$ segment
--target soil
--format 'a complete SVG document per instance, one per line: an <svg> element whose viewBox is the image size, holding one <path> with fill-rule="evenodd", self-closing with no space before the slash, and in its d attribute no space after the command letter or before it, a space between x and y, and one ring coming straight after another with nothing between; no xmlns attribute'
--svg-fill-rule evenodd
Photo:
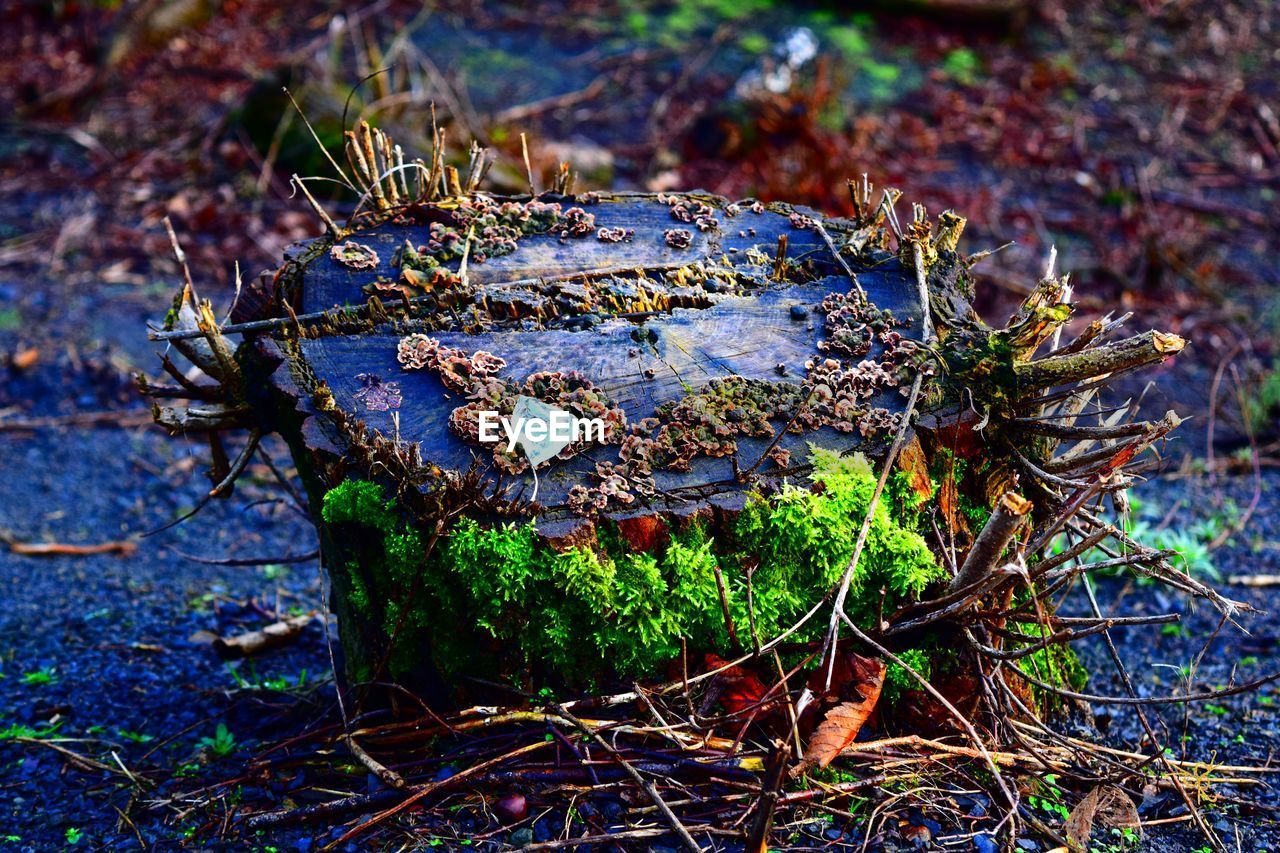
<svg viewBox="0 0 1280 853"><path fill-rule="evenodd" d="M255 464L232 496L160 535L138 538L192 507L206 488L207 445L150 428L130 374L160 372L144 325L159 318L178 279L160 218L172 216L203 294L226 306L238 258L246 277L275 264L284 246L319 229L287 190L287 175L308 162L283 144L274 164L254 112L284 79L316 118L362 74L356 61L326 73L325 50L343 51L323 2L288 9L246 0L224 4L174 3L192 15L186 30L167 32L146 11L155 5L22 5L0 35L0 101L14 118L0 128L0 530L12 542L137 543L128 556L19 556L0 546L0 848L314 849L329 839L328 827L219 841L223 827L186 795L234 776L249 755L334 718L334 695L326 634L317 620L293 644L242 663L221 662L208 641L321 607L324 583L314 560L284 562L314 550L314 532L265 464ZM1268 611L1272 589L1229 585L1233 575L1280 574L1280 473L1248 474L1249 435L1238 404L1275 354L1277 231L1273 201L1280 179L1275 9L1260 2L1044 7L1026 20L974 23L941 17L773 8L744 25L713 4L640 5L640 18L597 3L441 7L412 42L433 52L448 123L486 135L502 155L495 180L520 181L518 130L531 129L539 170L562 155L587 162L580 187L694 187L847 210L842 180L864 170L914 200L971 214L968 248L1018 243L985 263L989 308L997 317L1038 274L1050 242L1075 276L1083 317L1116 305L1192 340L1195 349L1157 373L1145 405L1192 415L1159 478L1135 490L1150 524L1194 549L1248 513L1247 523L1209 556L1231 596ZM1141 584L1105 579L1098 595L1119 613L1183 612L1181 629L1115 631L1116 643L1143 695L1223 686L1275 671L1280 622L1263 612L1226 628L1204 649L1218 616ZM1194 707L1164 706L1151 717L1177 755L1216 763L1266 763L1278 746L1275 685ZM1209 794L1208 818L1233 849L1277 849L1279 796L1265 785ZM777 94L743 94L742 80L797 25L815 33L821 59L796 71L801 83ZM558 837L569 815L554 810L518 836L466 807L420 839L490 836L495 845ZM1142 850L1194 850L1204 843L1187 824L1180 799L1164 796L1142 803L1143 819L1168 821L1148 829ZM1131 707L1092 707L1094 722L1113 746L1137 749L1145 738ZM785 828L795 849L849 849L863 829L822 823ZM263 808L307 783L304 771L262 787L246 779L228 795ZM393 2L370 14L342 11L379 40L415 14ZM1092 693L1121 694L1100 642L1087 642ZM1263 462L1275 454L1275 424L1253 423ZM912 849L896 827L876 837L871 849ZM515 64L502 85L481 75L502 59ZM677 12L697 5L705 14L690 31ZM264 565L221 565L199 561L262 558ZM538 107L503 121L501 110L532 102ZM285 448L269 443L269 454L289 472ZM607 826L618 804L592 805Z"/></svg>

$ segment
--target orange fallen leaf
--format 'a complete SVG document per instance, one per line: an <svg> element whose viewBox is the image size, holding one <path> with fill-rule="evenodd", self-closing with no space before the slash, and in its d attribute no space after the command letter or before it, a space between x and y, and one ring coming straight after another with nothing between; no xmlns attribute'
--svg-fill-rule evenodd
<svg viewBox="0 0 1280 853"><path fill-rule="evenodd" d="M739 665L730 667L712 678L707 697L707 705L718 699L725 711L730 714L738 714L753 708L762 700L767 689L763 682L750 670ZM729 663L713 654L707 654L704 659L704 665L707 671L715 670Z"/></svg>
<svg viewBox="0 0 1280 853"><path fill-rule="evenodd" d="M928 499L933 493L933 488L924 452L918 438L913 437L900 451L897 464L906 475L913 492L922 499Z"/></svg>
<svg viewBox="0 0 1280 853"><path fill-rule="evenodd" d="M811 671L807 684L810 690L818 697L827 697L834 701L842 699L857 699L861 694L860 686L867 682L883 679L884 665L879 659L864 657L846 649L843 643L835 653L835 659L831 668L830 689L827 688L827 668L824 664Z"/></svg>
<svg viewBox="0 0 1280 853"><path fill-rule="evenodd" d="M825 768L848 746L853 742L875 708L882 690L886 665L880 660L849 654L851 672L855 673L856 681L843 687L842 693L852 697L832 707L809 740L803 762L807 766Z"/></svg>
<svg viewBox="0 0 1280 853"><path fill-rule="evenodd" d="M19 371L25 371L34 365L39 359L40 353L39 349L33 347L18 350L13 355L11 359L11 364L13 368Z"/></svg>

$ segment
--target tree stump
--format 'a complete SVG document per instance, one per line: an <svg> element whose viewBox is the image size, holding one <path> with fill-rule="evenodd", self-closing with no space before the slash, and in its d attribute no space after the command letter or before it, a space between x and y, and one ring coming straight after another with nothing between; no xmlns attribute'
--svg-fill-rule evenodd
<svg viewBox="0 0 1280 853"><path fill-rule="evenodd" d="M387 143L364 125L348 143L365 209L342 228L315 205L330 233L289 249L284 265L246 290L226 326L187 284L158 339L169 341L217 382L200 385L171 370L181 387L144 389L193 401L185 408L157 408L157 419L174 431L211 433L218 495L229 489L264 432L278 431L291 447L320 535L349 686L394 683L434 703L473 697L494 681L530 691L660 675L670 666L779 648L833 654L844 623L895 657L884 682L906 693L924 671L974 708L977 682L1001 656L1039 661L1012 695L1079 686L1069 647L1042 642L1062 626L1036 607L1082 571L1074 561L1088 548L1047 556L1064 529L1091 547L1124 534L1083 510L1107 493L1122 495L1140 455L1178 422L1133 422L1131 412L1101 414L1095 396L1108 378L1178 352L1182 339L1154 331L1114 342L1119 323L1098 320L1069 341L1060 339L1071 310L1066 279L1048 271L1007 327L988 328L970 308L972 258L958 251L964 220L948 211L933 222L918 205L904 228L889 191L874 205L869 183L851 184L856 216L837 220L791 205L680 194L553 193L509 199L479 193L476 160L465 182L434 158L412 192ZM550 447L528 436L518 448L482 440L482 419L550 411L600 421L600 433ZM1148 550L1112 559L1228 608L1234 606ZM216 436L231 428L249 428L249 444L232 459ZM1043 618L1036 635L1011 640L1004 625Z"/></svg>

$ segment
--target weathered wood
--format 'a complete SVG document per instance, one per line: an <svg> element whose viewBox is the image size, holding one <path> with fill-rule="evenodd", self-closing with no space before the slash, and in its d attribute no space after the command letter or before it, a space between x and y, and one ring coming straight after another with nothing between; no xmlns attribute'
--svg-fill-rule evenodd
<svg viewBox="0 0 1280 853"><path fill-rule="evenodd" d="M1153 330L1105 346L1079 352L1069 352L1015 366L1022 389L1041 389L1100 376L1158 361L1178 353L1185 347L1185 340L1176 335Z"/></svg>
<svg viewBox="0 0 1280 853"><path fill-rule="evenodd" d="M477 457L477 449L445 426L450 411L463 402L430 371L404 371L395 358L398 339L421 329L445 345L471 352L483 350L507 360L500 377L517 382L539 370L580 371L624 410L630 423L652 416L655 409L715 380L733 376L799 385L825 331L815 306L830 293L849 293L852 284L815 230L793 225L790 208L725 215L726 200L695 196L715 208L715 226L705 231L674 219L668 204L651 195L615 195L584 206L599 228L634 229L635 237L619 243L541 235L523 237L514 252L467 266L468 283L478 288L469 303L545 305L581 298L581 283L616 283L621 291L639 277L658 293L704 305L649 312L640 318L603 304L588 312L592 326L567 328L567 316L494 320L490 328L460 330L459 323L441 323L441 313L379 324L359 335L326 333L300 339L297 356L304 375L327 386L339 407L387 436L396 431L390 412L364 411L357 398L364 375L398 383L404 397L397 413L401 440L420 443L421 457L447 471L465 471ZM368 282L399 275L391 260L406 240L420 246L430 237L427 226L386 223L348 237L374 250L378 264L369 270L351 270L308 243L290 249L289 258L300 261L295 299L300 314L365 303ZM745 485L734 482L735 468L751 468L772 444L771 438L740 437L735 457L697 457L688 472L654 471L658 489L668 494L713 484L711 492L740 491ZM906 322L900 332L919 339L921 314L912 271L890 256L856 270L859 284L874 304ZM547 519L561 517L566 493L597 462L616 458L615 447L602 445L539 472L539 499ZM776 444L801 465L809 442L843 451L866 445L864 438L827 428L784 435ZM727 293L682 285L672 270L701 268L726 277L739 275L747 284L746 293ZM805 263L812 272L771 281L779 235L786 237L790 264ZM901 412L902 396L892 389L867 401L867 405ZM664 233L677 225L693 237L688 250L668 247ZM504 477L513 494L533 491L533 476ZM848 225L835 220L825 227L837 235L847 232ZM660 270L624 279L617 270ZM878 343L864 357L875 358L882 348ZM457 273L459 259L445 265Z"/></svg>
<svg viewBox="0 0 1280 853"><path fill-rule="evenodd" d="M624 195L510 201L532 210L558 203L564 220L594 220L576 237L554 230L520 234L512 251L481 259L475 227L444 238L455 241L430 274L405 273L407 253L434 244L457 201L445 201L392 220L292 247L272 283L274 298L249 293L269 314L239 314L224 331L250 334L252 371L246 395L269 392L254 405L289 442L315 508L344 476L388 481L403 502L418 493L425 508L448 483L476 476L471 489L501 498L487 510L533 518L551 548L595 547L595 522L571 501L572 490L595 486L601 466L621 464L617 442L594 445L537 471L537 505L502 504L534 494L533 472L507 473L495 466L492 452L450 427L451 413L468 399L433 369L406 369L397 351L405 336L420 334L466 355L488 352L505 361L495 378L515 388L540 371L582 374L633 425L730 381L751 380L791 393L794 407L771 412L767 429L732 436L729 453L697 454L684 465L651 470L651 490L602 510L638 551L660 551L670 532L698 519L731 518L749 491L804 471L811 446L842 452L883 447L891 421L860 431L856 413L801 421L810 399L848 393L830 383L851 380L843 374L808 374L833 354L845 368L889 358L884 337L851 342L849 351L824 352L837 332L818 308L825 298L865 299L893 316L884 330L909 341L922 338L923 316L915 270L896 255L871 249L839 260L832 250L856 234L855 223L826 219L819 234L816 214L782 205L735 204L706 195ZM321 523L321 547L330 571L347 673L352 681L378 680L401 627L389 603L407 591L378 588L382 581L361 569L381 559L380 546L358 528ZM454 692L422 648L414 673L398 672L395 679L421 695L440 698ZM902 415L905 397L896 381L860 395L858 406L882 420ZM369 406L369 383L394 387L394 399ZM482 637L476 636L476 669L491 667ZM428 531L434 509L412 510ZM442 284L408 289L429 277Z"/></svg>

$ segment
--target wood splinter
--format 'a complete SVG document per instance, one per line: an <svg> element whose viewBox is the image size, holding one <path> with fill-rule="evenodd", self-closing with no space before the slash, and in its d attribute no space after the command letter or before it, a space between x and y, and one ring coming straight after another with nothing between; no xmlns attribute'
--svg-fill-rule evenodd
<svg viewBox="0 0 1280 853"><path fill-rule="evenodd" d="M1033 507L1032 502L1013 492L1005 492L998 501L991 515L976 539L965 560L948 589L950 593L969 587L985 577L996 565L1026 516Z"/></svg>

